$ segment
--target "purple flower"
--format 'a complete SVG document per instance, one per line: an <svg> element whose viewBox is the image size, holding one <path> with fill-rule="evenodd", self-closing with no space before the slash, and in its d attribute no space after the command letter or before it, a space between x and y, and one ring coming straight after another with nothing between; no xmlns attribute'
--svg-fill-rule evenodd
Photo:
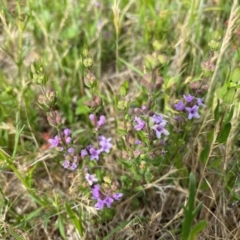
<svg viewBox="0 0 240 240"><path fill-rule="evenodd" d="M99 127L99 128L104 124L106 120L105 116L101 115L103 116L100 116L99 121L97 123L97 127Z"/></svg>
<svg viewBox="0 0 240 240"><path fill-rule="evenodd" d="M85 148L89 151L92 147L91 143L90 145L89 145Z"/></svg>
<svg viewBox="0 0 240 240"><path fill-rule="evenodd" d="M142 130L145 126L145 122L138 117L136 115L134 121L138 124L133 127L138 131Z"/></svg>
<svg viewBox="0 0 240 240"><path fill-rule="evenodd" d="M71 135L71 130L66 128L65 130L64 128L64 134L66 137L70 135Z"/></svg>
<svg viewBox="0 0 240 240"><path fill-rule="evenodd" d="M73 162L70 168L71 170L75 170L77 167L77 163Z"/></svg>
<svg viewBox="0 0 240 240"><path fill-rule="evenodd" d="M92 174L92 175L88 173L86 173L85 178L89 184L90 185L94 184L93 183L98 181L98 179L97 179L95 174Z"/></svg>
<svg viewBox="0 0 240 240"><path fill-rule="evenodd" d="M74 152L74 148L69 148L68 151L68 153L73 154Z"/></svg>
<svg viewBox="0 0 240 240"><path fill-rule="evenodd" d="M164 128L166 124L166 122L163 122L158 125L155 125L151 128L154 130L155 130L157 138L160 139L162 134L167 135L169 135L169 132Z"/></svg>
<svg viewBox="0 0 240 240"><path fill-rule="evenodd" d="M112 195L113 198L118 201L119 199L120 201L120 198L124 195L121 193L116 193Z"/></svg>
<svg viewBox="0 0 240 240"><path fill-rule="evenodd" d="M97 203L93 206L99 210L102 210L104 206L104 201L98 198L97 201Z"/></svg>
<svg viewBox="0 0 240 240"><path fill-rule="evenodd" d="M191 108L190 107L186 107L187 112L189 113L188 118L188 119L192 119L193 117L196 118L200 118L200 115L198 113L198 109L199 107L195 105Z"/></svg>
<svg viewBox="0 0 240 240"><path fill-rule="evenodd" d="M98 184L94 185L94 187L92 189L92 195L93 199L99 199L100 197L100 186Z"/></svg>
<svg viewBox="0 0 240 240"><path fill-rule="evenodd" d="M56 136L52 139L48 139L48 141L51 145L49 148L57 147L59 143L59 139L58 136Z"/></svg>
<svg viewBox="0 0 240 240"><path fill-rule="evenodd" d="M86 149L82 149L81 152L81 157L83 158L88 155L88 153Z"/></svg>
<svg viewBox="0 0 240 240"><path fill-rule="evenodd" d="M102 152L103 151L107 153L109 153L111 148L112 148L113 144L112 146L111 141L113 139L109 138L105 138L104 136L100 136L99 138L100 142L99 143L101 147L100 151Z"/></svg>
<svg viewBox="0 0 240 240"><path fill-rule="evenodd" d="M201 98L196 98L197 102L197 106L204 106L203 101Z"/></svg>
<svg viewBox="0 0 240 240"><path fill-rule="evenodd" d="M182 100L178 102L179 103L174 104L175 109L179 111L185 110L184 109L185 107L183 101Z"/></svg>
<svg viewBox="0 0 240 240"><path fill-rule="evenodd" d="M95 120L95 115L93 114L91 114L90 113L89 118L91 121L92 122L96 121Z"/></svg>
<svg viewBox="0 0 240 240"><path fill-rule="evenodd" d="M158 124L164 121L166 120L164 120L162 115L154 114L152 117L155 124Z"/></svg>
<svg viewBox="0 0 240 240"><path fill-rule="evenodd" d="M142 143L138 138L136 141L135 139L135 144L138 145L140 145Z"/></svg>
<svg viewBox="0 0 240 240"><path fill-rule="evenodd" d="M99 159L99 154L102 152L99 150L97 150L92 147L92 149L91 147L89 151L90 153L90 160L94 160L94 159L98 161Z"/></svg>
<svg viewBox="0 0 240 240"><path fill-rule="evenodd" d="M66 137L65 142L67 143L65 144L70 144L71 142L71 137Z"/></svg>
<svg viewBox="0 0 240 240"><path fill-rule="evenodd" d="M190 95L183 95L184 98L186 102L191 103L192 101L195 97L189 94Z"/></svg>
<svg viewBox="0 0 240 240"><path fill-rule="evenodd" d="M104 204L106 204L108 208L110 208L112 203L115 201L110 197L108 196L103 200Z"/></svg>
<svg viewBox="0 0 240 240"><path fill-rule="evenodd" d="M67 160L64 160L63 164L61 165L65 168L69 168L70 164L71 163Z"/></svg>

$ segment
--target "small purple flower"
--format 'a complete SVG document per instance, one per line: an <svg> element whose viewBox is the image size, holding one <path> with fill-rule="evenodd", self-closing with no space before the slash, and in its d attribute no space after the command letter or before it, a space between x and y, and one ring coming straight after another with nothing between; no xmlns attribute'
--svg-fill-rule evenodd
<svg viewBox="0 0 240 240"><path fill-rule="evenodd" d="M152 116L154 123L154 124L158 124L164 121L165 123L165 120L164 120L162 115L155 114Z"/></svg>
<svg viewBox="0 0 240 240"><path fill-rule="evenodd" d="M135 144L138 145L140 145L142 143L138 138L136 141L135 139Z"/></svg>
<svg viewBox="0 0 240 240"><path fill-rule="evenodd" d="M95 174L92 174L92 175L88 173L86 173L85 178L89 184L90 185L91 185L95 182L98 182L98 179L97 179Z"/></svg>
<svg viewBox="0 0 240 240"><path fill-rule="evenodd" d="M97 184L96 183L92 189L92 195L93 199L99 199L100 197L100 186Z"/></svg>
<svg viewBox="0 0 240 240"><path fill-rule="evenodd" d="M90 145L89 145L85 148L89 151L92 147L91 143Z"/></svg>
<svg viewBox="0 0 240 240"><path fill-rule="evenodd" d="M61 165L65 168L69 168L70 164L71 163L67 160L64 160L63 164Z"/></svg>
<svg viewBox="0 0 240 240"><path fill-rule="evenodd" d="M89 118L91 121L92 122L96 121L95 120L95 115L93 114L91 114L90 113Z"/></svg>
<svg viewBox="0 0 240 240"><path fill-rule="evenodd" d="M201 98L196 98L197 102L197 106L204 106L203 101Z"/></svg>
<svg viewBox="0 0 240 240"><path fill-rule="evenodd" d="M133 127L138 131L142 130L145 126L145 122L138 117L136 115L134 121L138 124Z"/></svg>
<svg viewBox="0 0 240 240"><path fill-rule="evenodd" d="M106 120L105 116L101 115L103 116L100 116L99 121L97 123L97 127L99 128L104 124Z"/></svg>
<svg viewBox="0 0 240 240"><path fill-rule="evenodd" d="M74 148L69 148L68 151L68 153L73 154L74 152Z"/></svg>
<svg viewBox="0 0 240 240"><path fill-rule="evenodd" d="M137 149L133 151L133 154L136 159L141 153L142 152Z"/></svg>
<svg viewBox="0 0 240 240"><path fill-rule="evenodd" d="M110 197L108 196L103 200L104 204L106 204L108 208L110 208L112 203L115 201Z"/></svg>
<svg viewBox="0 0 240 240"><path fill-rule="evenodd" d="M72 137L66 137L65 142L67 143L65 144L70 144L72 139L70 138Z"/></svg>
<svg viewBox="0 0 240 240"><path fill-rule="evenodd" d="M49 148L57 147L59 144L59 140L58 136L56 136L52 139L48 139L48 141L51 145Z"/></svg>
<svg viewBox="0 0 240 240"><path fill-rule="evenodd" d="M100 151L102 152L103 151L107 153L109 153L111 148L112 148L113 144L112 146L111 141L113 139L109 138L105 138L104 136L100 136L99 139L100 140L99 144L101 147Z"/></svg>
<svg viewBox="0 0 240 240"><path fill-rule="evenodd" d="M97 150L92 147L92 149L91 147L89 151L90 153L90 160L94 160L94 158L97 162L99 159L99 154L102 152L99 150Z"/></svg>
<svg viewBox="0 0 240 240"><path fill-rule="evenodd" d="M186 102L191 103L192 101L195 97L189 94L190 95L183 95L184 98Z"/></svg>
<svg viewBox="0 0 240 240"><path fill-rule="evenodd" d="M83 158L88 155L88 153L86 149L82 149L81 152L81 157Z"/></svg>
<svg viewBox="0 0 240 240"><path fill-rule="evenodd" d="M185 110L184 109L185 107L183 102L181 99L178 103L174 104L175 109L179 111Z"/></svg>
<svg viewBox="0 0 240 240"><path fill-rule="evenodd" d="M99 210L102 210L104 206L104 201L98 198L97 201L97 203L93 206Z"/></svg>
<svg viewBox="0 0 240 240"><path fill-rule="evenodd" d="M196 118L200 118L200 115L198 113L198 109L199 107L195 105L191 108L190 107L186 107L187 112L189 113L188 118L189 120L193 118L193 117Z"/></svg>
<svg viewBox="0 0 240 240"><path fill-rule="evenodd" d="M120 199L123 195L122 193L116 193L111 196L116 200L119 201Z"/></svg>
<svg viewBox="0 0 240 240"><path fill-rule="evenodd" d="M147 109L147 106L144 105L140 108L144 111Z"/></svg>
<svg viewBox="0 0 240 240"><path fill-rule="evenodd" d="M169 132L164 128L166 124L166 122L163 122L158 125L155 125L151 128L154 130L155 130L157 138L160 139L162 134L167 135L169 135Z"/></svg>
<svg viewBox="0 0 240 240"><path fill-rule="evenodd" d="M73 162L70 168L71 170L75 170L77 167L77 163Z"/></svg>
<svg viewBox="0 0 240 240"><path fill-rule="evenodd" d="M71 130L67 128L65 129L64 130L64 134L66 137L70 135L71 135Z"/></svg>

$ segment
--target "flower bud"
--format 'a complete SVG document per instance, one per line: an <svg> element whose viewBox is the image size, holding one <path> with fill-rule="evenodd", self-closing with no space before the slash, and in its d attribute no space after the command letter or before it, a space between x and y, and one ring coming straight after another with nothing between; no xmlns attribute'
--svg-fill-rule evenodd
<svg viewBox="0 0 240 240"><path fill-rule="evenodd" d="M222 43L213 39L208 43L208 45L211 49L213 51L218 51L220 48L221 44Z"/></svg>
<svg viewBox="0 0 240 240"><path fill-rule="evenodd" d="M148 113L148 114L150 117L154 115L155 114L154 111L150 110Z"/></svg>
<svg viewBox="0 0 240 240"><path fill-rule="evenodd" d="M83 61L83 64L85 68L91 68L93 64L93 59L89 57L87 59L86 57Z"/></svg>
<svg viewBox="0 0 240 240"><path fill-rule="evenodd" d="M48 92L46 95L50 103L55 103L56 101L56 92L54 91L50 91L52 92Z"/></svg>
<svg viewBox="0 0 240 240"><path fill-rule="evenodd" d="M95 103L96 101L97 106L100 106L102 102L101 97L97 96L95 96L94 99Z"/></svg>
<svg viewBox="0 0 240 240"><path fill-rule="evenodd" d="M125 110L127 108L128 102L126 101L120 100L117 105L118 110Z"/></svg>
<svg viewBox="0 0 240 240"><path fill-rule="evenodd" d="M87 75L85 76L84 81L85 85L90 88L91 88L95 85L96 81L96 78L94 74L93 74L89 71Z"/></svg>
<svg viewBox="0 0 240 240"><path fill-rule="evenodd" d="M41 104L45 104L46 103L46 99L45 96L41 95L39 95L38 99L38 103Z"/></svg>
<svg viewBox="0 0 240 240"><path fill-rule="evenodd" d="M62 121L60 114L58 111L50 111L47 116L48 121L51 126L55 127L59 127L61 125Z"/></svg>

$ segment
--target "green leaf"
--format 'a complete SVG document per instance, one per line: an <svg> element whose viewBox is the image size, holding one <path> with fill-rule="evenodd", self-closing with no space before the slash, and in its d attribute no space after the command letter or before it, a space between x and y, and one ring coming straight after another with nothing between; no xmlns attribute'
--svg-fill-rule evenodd
<svg viewBox="0 0 240 240"><path fill-rule="evenodd" d="M153 175L150 171L149 169L145 172L144 177L145 175L145 179L147 183L151 182L152 178L153 180Z"/></svg>
<svg viewBox="0 0 240 240"><path fill-rule="evenodd" d="M206 163L208 159L210 151L210 147L209 144L206 144L200 155L200 158L201 162Z"/></svg>
<svg viewBox="0 0 240 240"><path fill-rule="evenodd" d="M231 109L225 122L230 122L232 118L234 111L234 107L236 106L232 105Z"/></svg>
<svg viewBox="0 0 240 240"><path fill-rule="evenodd" d="M207 139L211 144L213 142L214 136L214 130L212 130L208 132L207 135Z"/></svg>
<svg viewBox="0 0 240 240"><path fill-rule="evenodd" d="M63 220L61 215L59 215L58 218L57 225L59 229L60 233L64 240L65 239L66 239L65 231L63 223Z"/></svg>
<svg viewBox="0 0 240 240"><path fill-rule="evenodd" d="M224 84L220 89L218 92L218 94L217 94L220 99L222 99L227 92L228 88L227 84L225 82Z"/></svg>
<svg viewBox="0 0 240 240"><path fill-rule="evenodd" d="M201 220L203 221L198 222L192 229L189 236L188 240L193 240L197 239L196 236L197 238L197 234L198 234L206 228L207 224L206 220Z"/></svg>
<svg viewBox="0 0 240 240"><path fill-rule="evenodd" d="M229 135L231 128L231 124L230 122L226 124L225 124L222 130L219 134L217 140L219 143L223 143L226 142L227 139Z"/></svg>
<svg viewBox="0 0 240 240"><path fill-rule="evenodd" d="M235 96L236 90L235 88L229 88L223 98L223 101L228 104L232 104Z"/></svg>
<svg viewBox="0 0 240 240"><path fill-rule="evenodd" d="M138 186L134 188L134 192L140 192L144 190L145 189L141 186Z"/></svg>
<svg viewBox="0 0 240 240"><path fill-rule="evenodd" d="M188 201L187 206L188 207L184 208L184 219L182 229L182 234L181 239L183 240L187 240L189 236L191 230L192 224L194 217L194 208L196 192L196 179L193 173L191 172L189 176L189 197Z"/></svg>
<svg viewBox="0 0 240 240"><path fill-rule="evenodd" d="M80 218L81 217L81 213L79 217L76 214L66 202L65 204L65 208L68 214L70 219L76 228L81 237L83 236L83 231L82 222Z"/></svg>
<svg viewBox="0 0 240 240"><path fill-rule="evenodd" d="M33 218L39 215L40 211L41 213L43 209L41 208L40 208L36 210L27 215L24 219L25 222L27 222Z"/></svg>
<svg viewBox="0 0 240 240"><path fill-rule="evenodd" d="M234 83L238 83L240 80L240 68L238 67L236 67L232 72L230 76L230 81Z"/></svg>
<svg viewBox="0 0 240 240"><path fill-rule="evenodd" d="M82 104L89 98L86 97L79 99L77 102L76 115L85 114L89 113L90 110L89 109L86 105Z"/></svg>

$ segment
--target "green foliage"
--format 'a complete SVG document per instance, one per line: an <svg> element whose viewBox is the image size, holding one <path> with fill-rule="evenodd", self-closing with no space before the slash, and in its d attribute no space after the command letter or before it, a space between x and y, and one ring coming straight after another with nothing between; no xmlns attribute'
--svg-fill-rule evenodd
<svg viewBox="0 0 240 240"><path fill-rule="evenodd" d="M189 178L189 196L187 204L187 207L184 207L184 220L182 230L181 240L192 240L196 238L198 233L202 231L206 226L206 221L202 221L198 223L193 227L192 228L193 221L197 214L201 208L202 204L200 202L196 208L195 208L196 188L196 181L195 177L193 173L190 173Z"/></svg>
<svg viewBox="0 0 240 240"><path fill-rule="evenodd" d="M226 229L221 234L222 238L229 239L236 234L225 226L225 218L218 208L240 199L237 192L240 186L239 173L239 116L240 112L239 97L240 80L239 53L239 13L234 11L233 18L229 20L231 11L237 10L236 1L210 1L207 6L200 1L153 1L125 1L78 1L63 0L57 1L32 1L2 0L0 6L1 31L0 72L0 204L0 239L34 239L41 234L52 239L57 238L68 239L69 228L80 238L112 239L168 237L168 231L175 239L192 240L200 233L204 235L208 224L198 218L205 217L201 201L211 218L217 219L215 229ZM110 191L123 193L123 197L109 208L98 211L94 205L97 201L92 198L92 185L87 182L85 176L87 170L98 178L98 184L107 191L100 193L104 196ZM102 135L111 137L113 146L110 153L103 153L98 161L82 158L79 153L90 145L100 149L98 138ZM203 106L198 107L200 118L189 119L186 109L177 112L174 105L187 94L203 99ZM64 153L55 147L50 149L48 140L58 135L63 144L62 128L71 128L72 145L65 146ZM75 147L79 165L76 171L63 169L61 165L68 156L68 147ZM154 126L153 114L161 114L166 122L165 128L169 133L158 138ZM186 199L180 194L188 190L189 194L182 226L176 230L177 215ZM171 189L176 190L179 201L172 206L170 201ZM106 116L106 124L99 130L96 123L102 115ZM137 131L135 116L145 123L144 127ZM89 114L94 114L97 120L90 121ZM213 101L204 101L209 95ZM191 108L196 102L186 105ZM216 237L219 232L214 232L212 237ZM214 200L214 207L208 200ZM221 224L217 225L220 218Z"/></svg>

